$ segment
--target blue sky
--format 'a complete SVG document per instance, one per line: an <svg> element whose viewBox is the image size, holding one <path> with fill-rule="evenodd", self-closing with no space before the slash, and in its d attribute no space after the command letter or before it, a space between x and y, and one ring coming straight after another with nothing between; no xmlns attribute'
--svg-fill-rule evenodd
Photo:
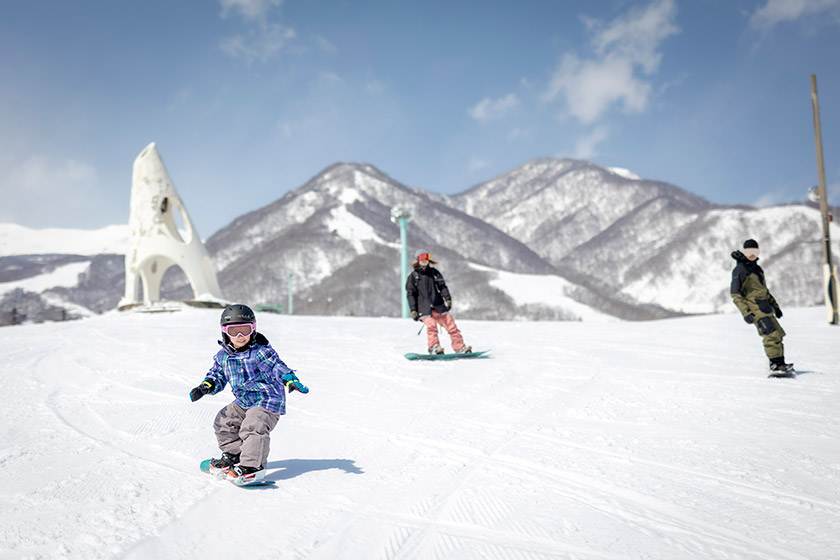
<svg viewBox="0 0 840 560"><path fill-rule="evenodd" d="M572 157L629 169L646 178L666 181L717 203L766 205L801 200L817 179L809 74L817 74L829 201L840 201L840 0L550 0L484 1L196 0L132 2L47 0L0 3L0 221L35 227L95 228L127 222L133 160L150 141L156 144L200 234L206 238L238 216L272 202L337 161L370 163L402 183L436 192L457 193L537 157Z"/></svg>

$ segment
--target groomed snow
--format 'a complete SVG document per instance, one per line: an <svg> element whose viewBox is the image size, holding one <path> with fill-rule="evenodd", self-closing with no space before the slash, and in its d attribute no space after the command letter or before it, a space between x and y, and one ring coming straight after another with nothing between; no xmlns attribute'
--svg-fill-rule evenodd
<svg viewBox="0 0 840 560"><path fill-rule="evenodd" d="M840 343L840 328L827 325L823 308L785 310L788 356L802 373L796 380L768 380L759 337L734 314L638 323L616 322L517 323L460 321L467 343L492 351L490 359L446 363L408 362L401 354L425 347L415 322L396 319L295 317L259 314L259 326L312 392L293 395L273 435L267 477L278 482L272 489L242 489L199 472L197 463L217 453L211 425L216 411L230 401L230 391L191 403L187 392L201 381L216 350L218 310L185 309L174 313L111 313L78 321L2 328L4 405L0 410L0 558L99 559L199 558L382 559L699 559L818 559L840 557Z"/></svg>

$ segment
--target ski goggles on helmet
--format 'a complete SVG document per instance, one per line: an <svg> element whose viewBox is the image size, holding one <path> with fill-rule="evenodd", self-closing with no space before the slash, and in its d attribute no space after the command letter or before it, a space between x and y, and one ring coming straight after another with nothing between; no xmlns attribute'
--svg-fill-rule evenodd
<svg viewBox="0 0 840 560"><path fill-rule="evenodd" d="M417 260L419 261L426 260L430 260L431 255L429 254L431 253L421 253L417 255Z"/></svg>
<svg viewBox="0 0 840 560"><path fill-rule="evenodd" d="M748 257L758 257L759 253L759 249L757 248L747 248L743 249L743 254Z"/></svg>
<svg viewBox="0 0 840 560"><path fill-rule="evenodd" d="M243 323L241 324L232 324L223 326L221 330L231 338L234 338L238 336L242 336L249 337L255 330L255 323Z"/></svg>

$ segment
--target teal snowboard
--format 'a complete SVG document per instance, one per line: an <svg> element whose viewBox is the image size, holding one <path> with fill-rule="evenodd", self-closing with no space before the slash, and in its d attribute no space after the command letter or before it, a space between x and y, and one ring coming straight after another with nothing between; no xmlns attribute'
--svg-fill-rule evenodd
<svg viewBox="0 0 840 560"><path fill-rule="evenodd" d="M274 485L276 481L263 479L246 482L235 482L236 479L232 480L225 477L225 480L227 480L233 484L240 487L258 487L263 486ZM203 472L210 474L210 458L201 462L200 467Z"/></svg>
<svg viewBox="0 0 840 560"><path fill-rule="evenodd" d="M449 354L426 354L408 353L404 355L409 360L421 360L442 361L466 359L478 358L490 351L482 351L459 354L455 353ZM486 358L487 356L482 356Z"/></svg>

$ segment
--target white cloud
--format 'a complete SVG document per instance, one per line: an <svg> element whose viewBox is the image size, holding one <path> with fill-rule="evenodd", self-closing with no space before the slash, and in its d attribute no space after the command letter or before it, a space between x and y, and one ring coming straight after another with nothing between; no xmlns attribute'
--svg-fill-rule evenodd
<svg viewBox="0 0 840 560"><path fill-rule="evenodd" d="M778 25L787 22L792 22L816 16L831 18L840 25L840 0L767 0L765 4L754 11L751 15L749 21L750 27L763 33L767 33Z"/></svg>
<svg viewBox="0 0 840 560"><path fill-rule="evenodd" d="M574 55L565 55L561 64L553 77L550 91L546 98L550 100L561 92L565 97L570 113L583 123L588 124L597 120L613 103L622 102L625 110L639 112L646 108L651 89L650 83L634 76L633 63L623 58L610 55L600 61L582 61Z"/></svg>
<svg viewBox="0 0 840 560"><path fill-rule="evenodd" d="M220 43L221 51L234 58L240 58L250 64L257 60L261 62L265 62L281 52L296 36L295 29L271 19L278 19L280 15L272 16L272 9L279 8L284 0L219 0L222 10L221 18L226 18L232 13L236 13L251 26L246 32L224 38Z"/></svg>
<svg viewBox="0 0 840 560"><path fill-rule="evenodd" d="M253 29L246 35L239 34L225 38L221 42L220 46L223 52L234 58L242 58L249 64L256 60L265 62L281 51L296 35L294 29L278 24L265 24Z"/></svg>
<svg viewBox="0 0 840 560"><path fill-rule="evenodd" d="M222 10L222 17L225 18L232 12L236 12L246 20L256 20L265 21L271 8L277 8L282 5L283 0L219 0Z"/></svg>
<svg viewBox="0 0 840 560"><path fill-rule="evenodd" d="M68 214L83 211L90 208L95 196L95 190L99 182L99 175L92 165L74 159L56 160L35 153L25 158L16 165L8 166L7 172L0 177L0 190L4 203L0 212L0 221L5 221L22 224L30 224L38 220L45 224L58 222Z"/></svg>
<svg viewBox="0 0 840 560"><path fill-rule="evenodd" d="M608 136L608 129L604 126L598 126L588 134L578 139L573 152L573 157L579 159L590 159L597 155L597 146L605 140Z"/></svg>
<svg viewBox="0 0 840 560"><path fill-rule="evenodd" d="M662 55L659 49L665 39L679 32L679 28L675 25L676 8L673 0L656 0L644 8L637 8L605 25L598 20L586 19L583 21L592 35L591 44L595 56L584 59L573 53L566 53L554 73L542 98L547 102L561 96L565 99L570 113L583 123L591 123L597 120L614 104L620 103L626 112L640 112L646 109L653 90L649 77L658 71Z"/></svg>
<svg viewBox="0 0 840 560"><path fill-rule="evenodd" d="M472 108L468 110L468 114L474 119L480 122L485 122L503 117L503 116L520 105L520 100L516 94L512 93L504 97L496 100L485 98Z"/></svg>

